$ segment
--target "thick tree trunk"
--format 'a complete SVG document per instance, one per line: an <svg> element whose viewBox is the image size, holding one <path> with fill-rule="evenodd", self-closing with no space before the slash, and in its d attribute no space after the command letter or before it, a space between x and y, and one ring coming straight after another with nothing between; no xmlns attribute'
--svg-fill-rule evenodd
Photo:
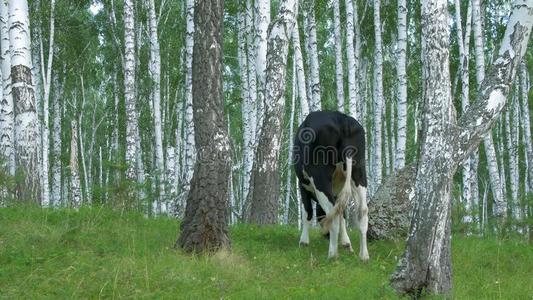
<svg viewBox="0 0 533 300"><path fill-rule="evenodd" d="M255 48L256 52L255 59L255 65L257 80L257 90L258 94L257 103L257 115L256 136L259 137L263 128L265 111L265 103L264 103L266 91L264 90L267 64L267 45L268 29L270 22L270 17L271 11L270 4L270 0L255 0L255 15L254 13L255 21ZM258 140L256 140L256 148L257 146Z"/></svg>
<svg viewBox="0 0 533 300"><path fill-rule="evenodd" d="M161 62L159 41L157 23L157 19L154 0L148 0L149 8L150 47L150 66L149 70L151 75L152 83L153 112L154 120L154 138L156 169L157 182L159 183L159 202L163 202L166 201L165 187L165 172L163 152L162 122L161 113Z"/></svg>
<svg viewBox="0 0 533 300"><path fill-rule="evenodd" d="M424 90L426 112L424 121L425 133L421 155L418 167L415 188L415 206L405 253L391 279L393 285L399 292L417 295L424 289L431 293L448 293L451 288L450 231L450 202L451 180L459 164L478 147L482 139L497 119L504 106L520 62L526 50L533 21L533 0L518 0L513 2L513 10L499 52L491 69L480 88L477 100L463 115L455 127L450 112L451 99L450 90L448 52L449 35L447 11L447 0L425 0L422 5L423 55L425 81Z"/></svg>
<svg viewBox="0 0 533 300"><path fill-rule="evenodd" d="M273 224L277 223L279 200L279 180L278 163L281 146L281 127L284 114L284 100L286 69L289 41L293 32L298 6L296 0L285 0L280 5L278 17L269 31L266 76L265 86L261 89L265 90L265 116L252 171L252 180L253 184L251 206L249 214L251 223L262 224Z"/></svg>
<svg viewBox="0 0 533 300"><path fill-rule="evenodd" d="M320 78L319 73L319 66L317 44L317 39L315 15L315 0L305 0L304 11L304 29L306 36L306 44L309 67L308 83L309 82L308 96L310 100L309 104L310 111L317 111L322 109L321 98Z"/></svg>
<svg viewBox="0 0 533 300"><path fill-rule="evenodd" d="M405 166L405 162L407 131L407 79L406 66L407 44L407 0L398 0L398 41L397 58L398 62L397 67L398 89L397 93L398 99L397 98L398 118L398 128L397 132L398 138L395 151L396 152L394 169L397 170L401 169Z"/></svg>
<svg viewBox="0 0 533 300"><path fill-rule="evenodd" d="M136 181L138 176L136 172L137 164L136 141L136 133L138 124L138 120L136 106L135 75L135 63L136 59L135 42L135 21L133 0L124 0L124 15L125 39L124 43L125 51L124 82L125 90L126 122L126 144L125 161L127 165L126 176L127 180Z"/></svg>
<svg viewBox="0 0 533 300"><path fill-rule="evenodd" d="M0 35L1 39L0 43L0 65L2 77L2 98L0 108L0 156L4 161L4 167L11 176L15 175L15 157L14 144L15 140L14 133L14 111L12 90L11 81L11 56L10 51L9 20L8 7L4 1L0 1Z"/></svg>
<svg viewBox="0 0 533 300"><path fill-rule="evenodd" d="M337 99L337 110L344 113L345 111L344 86L343 54L343 47L341 31L340 18L340 13L339 0L333 0L333 11L335 50L335 59L336 63L335 67L336 73Z"/></svg>
<svg viewBox="0 0 533 300"><path fill-rule="evenodd" d="M193 90L195 137L198 154L202 159L202 163L196 164L186 208L185 217L181 226L181 232L176 245L188 252L197 252L214 251L224 248L230 247L227 225L228 219L228 179L230 175L230 149L226 121L224 115L222 65L223 21L223 0L218 0L197 1L194 10L194 22L197 29L194 36L193 67L192 77L193 81Z"/></svg>
<svg viewBox="0 0 533 300"><path fill-rule="evenodd" d="M23 182L19 183L16 190L17 198L21 201L31 201L39 204L41 184L40 183L39 173L34 170L40 170L39 152L40 136L39 124L35 102L34 88L32 78L31 70L32 66L31 57L31 53L28 6L26 0L9 2L9 30L11 53L11 75L13 99L15 111L14 128L15 126L15 147L17 172L23 176Z"/></svg>

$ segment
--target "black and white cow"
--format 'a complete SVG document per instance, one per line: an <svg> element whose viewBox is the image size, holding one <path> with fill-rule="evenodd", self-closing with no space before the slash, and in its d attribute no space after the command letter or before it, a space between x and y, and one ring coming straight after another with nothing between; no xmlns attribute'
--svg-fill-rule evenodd
<svg viewBox="0 0 533 300"><path fill-rule="evenodd" d="M326 112L322 111L310 113L300 126L296 135L293 156L295 169L299 182L299 186L304 209L302 213L302 221L303 227L299 245L309 245L309 229L313 214L312 200L317 202L316 214L325 232L329 232L329 245L328 258L338 257L338 240L340 235L341 244L352 253L353 251L346 229L346 223L343 211L349 200L353 196L357 211L357 222L361 235L359 256L364 261L369 260L366 238L368 223L368 211L366 197L367 178L365 168L365 135L363 127L353 118L339 112Z"/></svg>

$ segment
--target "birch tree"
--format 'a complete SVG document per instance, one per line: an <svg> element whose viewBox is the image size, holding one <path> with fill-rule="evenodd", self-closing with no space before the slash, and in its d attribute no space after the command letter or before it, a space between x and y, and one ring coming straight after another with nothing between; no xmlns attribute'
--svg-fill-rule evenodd
<svg viewBox="0 0 533 300"><path fill-rule="evenodd" d="M158 25L154 0L149 0L148 2L150 38L150 66L149 70L153 85L152 90L154 125L154 137L156 169L157 179L159 186L159 202L163 202L166 198L165 191L165 172L163 152L162 126L161 109L161 61L158 31L157 25Z"/></svg>
<svg viewBox="0 0 533 300"><path fill-rule="evenodd" d="M500 179L499 171L494 144L491 131L484 138L484 146L489 172L489 177L492 191L497 210L494 212L499 216L505 216L505 201L502 193ZM473 18L473 25L475 49L476 71L476 80L479 87L483 81L485 76L484 47L482 32L483 29L481 19L481 9L480 0L472 0ZM474 209L473 205L469 208Z"/></svg>
<svg viewBox="0 0 533 300"><path fill-rule="evenodd" d="M451 202L451 181L458 166L468 155L474 151L497 119L504 106L520 62L526 50L533 21L533 0L517 0L513 2L511 15L498 53L491 69L480 87L477 99L463 115L455 125L452 118L449 69L449 37L447 0L424 0L422 4L422 44L424 73L424 93L425 111L423 124L425 129L415 185L415 205L406 249L391 280L393 286L398 292L418 295L424 289L431 293L448 293L451 288L451 246L450 224Z"/></svg>
<svg viewBox="0 0 533 300"><path fill-rule="evenodd" d="M32 68L28 5L26 0L9 1L9 27L11 62L11 77L13 100L15 111L14 127L15 129L15 147L17 171L23 174L23 184L19 184L16 191L18 199L22 201L27 200L39 203L40 182L39 173L34 171L39 169L39 150L40 137L35 100L34 89L31 71Z"/></svg>
<svg viewBox="0 0 533 300"><path fill-rule="evenodd" d="M61 206L62 202L61 198L61 166L62 164L61 159L62 137L61 135L62 131L61 121L62 117L61 110L61 98L63 89L59 87L59 81L55 75L54 88L55 90L52 105L53 116L52 131L52 141L53 145L52 150L53 157L52 164L52 196L51 200L53 206Z"/></svg>
<svg viewBox="0 0 533 300"><path fill-rule="evenodd" d="M257 112L257 120L256 136L260 136L264 122L265 106L264 100L266 91L264 90L267 64L267 45L268 29L270 22L270 15L271 11L270 6L270 0L255 0L255 15L254 13L255 21L255 48L256 52L255 61L255 65L257 80L258 91ZM256 147L258 141L256 139Z"/></svg>
<svg viewBox="0 0 533 300"><path fill-rule="evenodd" d="M184 133L185 137L183 165L183 170L181 186L181 195L179 201L184 202L190 189L190 185L194 170L194 165L196 160L195 137L193 118L193 97L192 74L192 69L194 38L195 31L194 24L194 0L186 0L186 28L185 51L185 66L186 70L185 79L185 98L184 121Z"/></svg>
<svg viewBox="0 0 533 300"><path fill-rule="evenodd" d="M359 41L355 41L355 26L359 26L359 24L355 24L356 19L354 16L354 9L357 10L357 5L355 2L355 9L354 8L354 0L345 0L346 12L346 52L347 58L348 80L348 96L349 101L348 105L349 109L349 114L356 119L358 118L357 109L359 102L359 84L358 80L359 66L359 53L356 52L354 41L359 44Z"/></svg>
<svg viewBox="0 0 533 300"><path fill-rule="evenodd" d="M398 89L397 94L398 129L397 136L398 138L395 151L395 164L394 169L397 170L402 169L405 165L407 126L407 78L406 67L407 45L407 0L398 0L398 26L397 59L398 62L397 67Z"/></svg>
<svg viewBox="0 0 533 300"><path fill-rule="evenodd" d="M196 1L194 11L194 22L197 29L194 34L193 67L192 71L195 131L196 146L202 161L196 164L184 218L180 230L177 246L189 252L209 252L230 247L227 224L228 218L228 180L231 170L230 147L224 111L222 64L223 25L224 9L224 0Z"/></svg>
<svg viewBox="0 0 533 300"><path fill-rule="evenodd" d="M137 179L137 154L136 145L138 120L137 119L135 81L135 46L135 20L133 0L124 0L124 43L125 53L124 74L124 78L126 114L126 155L125 159L127 165L126 176L127 180L136 181Z"/></svg>
<svg viewBox="0 0 533 300"><path fill-rule="evenodd" d="M13 98L11 84L11 56L10 51L9 20L8 7L4 1L0 1L0 65L2 77L2 98L0 108L0 155L5 161L4 167L11 176L15 175L15 163L14 140L14 115Z"/></svg>
<svg viewBox="0 0 533 300"><path fill-rule="evenodd" d="M374 0L374 25L375 45L374 88L374 128L373 135L374 133L373 154L373 186L377 186L381 183L382 175L382 131L383 127L382 123L383 109L383 63L382 42L381 19L380 12L381 0Z"/></svg>
<svg viewBox="0 0 533 300"><path fill-rule="evenodd" d="M523 125L524 132L525 150L525 155L527 170L527 176L528 180L525 184L526 188L526 191L533 191L533 147L531 133L531 126L528 94L530 86L528 80L528 72L526 67L526 63L527 62L523 61L520 66L521 98L522 101L521 106Z"/></svg>
<svg viewBox="0 0 533 300"><path fill-rule="evenodd" d="M266 77L265 86L263 87L265 99L258 99L265 102L265 117L263 123L263 128L259 137L257 150L252 171L252 179L253 185L250 213L250 221L257 224L273 224L277 223L279 192L279 169L278 164L281 147L281 128L283 117L286 68L289 44L294 27L297 13L298 3L294 0L285 0L280 5L278 16L273 23L269 32L268 43Z"/></svg>
<svg viewBox="0 0 533 300"><path fill-rule="evenodd" d="M305 26L304 31L306 36L305 40L308 59L309 71L308 81L309 88L308 90L309 104L310 111L317 111L322 109L321 98L321 92L319 70L319 66L317 44L316 24L315 15L315 0L304 0L304 22Z"/></svg>
<svg viewBox="0 0 533 300"><path fill-rule="evenodd" d="M345 112L344 106L345 102L344 97L344 80L343 61L342 40L340 20L340 13L339 0L333 0L333 15L335 48L336 74L337 96L337 110L341 112Z"/></svg>
<svg viewBox="0 0 533 300"><path fill-rule="evenodd" d="M76 120L71 120L71 132L70 155L70 166L71 183L70 188L71 194L70 207L77 210L81 207L82 200L81 197L81 188L79 171L78 162L78 128Z"/></svg>
<svg viewBox="0 0 533 300"><path fill-rule="evenodd" d="M294 62L296 69L296 83L298 88L297 92L300 103L300 109L301 113L299 117L299 123L308 115L310 110L308 101L308 97L306 87L306 82L304 70L304 66L301 48L300 41L298 22L295 22L294 28L292 36L294 51Z"/></svg>

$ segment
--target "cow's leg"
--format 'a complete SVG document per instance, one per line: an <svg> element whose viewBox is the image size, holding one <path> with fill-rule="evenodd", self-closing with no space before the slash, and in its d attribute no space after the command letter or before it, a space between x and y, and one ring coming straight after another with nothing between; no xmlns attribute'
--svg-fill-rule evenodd
<svg viewBox="0 0 533 300"><path fill-rule="evenodd" d="M326 176L320 176L320 179L314 182L316 188L315 192L316 198L320 206L324 211L327 214L333 210L333 195L331 182L331 178L328 179ZM338 256L338 245L339 231L340 225L339 216L335 216L329 228L327 228L329 231L329 243L328 258L334 258Z"/></svg>
<svg viewBox="0 0 533 300"><path fill-rule="evenodd" d="M366 187L358 184L355 188L355 194L357 209L357 221L361 236L360 239L360 246L359 257L364 261L368 261L369 257L367 246L367 239L368 217L368 210L366 198L366 192L367 194Z"/></svg>
<svg viewBox="0 0 533 300"><path fill-rule="evenodd" d="M303 188L300 184L300 192L302 199L302 204L303 206L301 218L302 218L302 230L299 244L301 246L305 246L309 245L309 230L311 222L312 214L311 193Z"/></svg>
<svg viewBox="0 0 533 300"><path fill-rule="evenodd" d="M347 233L346 225L346 221L343 215L340 218L340 230L341 244L344 248L350 252L353 252L353 249L351 245L351 242Z"/></svg>

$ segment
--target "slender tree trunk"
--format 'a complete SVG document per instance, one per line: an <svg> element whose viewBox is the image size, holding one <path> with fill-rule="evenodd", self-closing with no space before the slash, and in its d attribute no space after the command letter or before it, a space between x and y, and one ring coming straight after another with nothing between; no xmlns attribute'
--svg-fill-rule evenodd
<svg viewBox="0 0 533 300"><path fill-rule="evenodd" d="M336 74L337 96L337 111L345 112L344 86L344 81L343 58L343 53L342 49L343 47L341 31L340 18L340 13L339 0L333 0L333 15L335 48Z"/></svg>
<svg viewBox="0 0 533 300"><path fill-rule="evenodd" d="M56 79L54 83L55 88L52 106L53 113L52 136L52 155L53 159L52 164L52 204L57 207L62 206L61 183L61 167L62 163L61 156L62 141L61 110L61 101L62 93L63 89L59 87L59 82L56 75Z"/></svg>
<svg viewBox="0 0 533 300"><path fill-rule="evenodd" d="M308 81L310 86L308 95L310 106L309 104L310 111L318 111L322 109L321 98L321 92L319 70L319 66L317 44L317 39L315 15L315 0L305 0L304 11L304 20L305 26L304 30L306 34L307 53L309 64L309 74Z"/></svg>
<svg viewBox="0 0 533 300"><path fill-rule="evenodd" d="M520 174L519 169L519 155L518 151L519 137L519 97L518 93L519 89L515 87L515 94L509 107L509 114L512 114L512 121L510 124L510 135L508 135L509 147L508 151L509 151L510 178L511 204L511 211L514 220L522 220L522 214L519 196L520 183L519 178Z"/></svg>
<svg viewBox="0 0 533 300"><path fill-rule="evenodd" d="M273 224L277 222L279 199L279 171L278 163L281 146L281 125L284 113L284 100L286 68L289 44L294 27L298 6L296 0L285 0L280 5L278 18L273 24L269 32L266 77L265 87L261 88L265 91L264 103L266 104L265 117L252 170L252 181L254 185L250 213L250 221L257 224Z"/></svg>
<svg viewBox="0 0 533 300"><path fill-rule="evenodd" d="M459 164L478 147L483 137L495 122L504 106L520 62L526 50L533 21L533 0L514 0L512 11L499 53L479 90L478 98L463 115L455 126L451 114L451 104L448 49L449 43L448 9L446 0L425 0L422 4L422 45L425 81L424 86L425 112L424 125L426 134L423 138L422 150L418 166L415 188L415 206L405 253L391 279L393 285L399 292L419 296L423 289L431 293L448 293L451 288L451 273L450 244L451 180Z"/></svg>
<svg viewBox="0 0 533 300"><path fill-rule="evenodd" d="M499 216L505 216L505 200L502 194L499 171L494 144L491 131L484 137L484 146L489 172L489 177L495 203L498 209L494 212ZM476 79L478 88L482 83L485 76L484 47L482 32L480 0L472 0L473 10L473 22L475 47L476 69Z"/></svg>
<svg viewBox="0 0 533 300"><path fill-rule="evenodd" d="M14 119L14 111L12 90L11 81L11 59L10 46L9 25L8 27L9 19L8 9L5 1L0 1L0 35L1 39L0 43L0 65L2 77L2 98L0 108L0 155L5 161L5 165L3 166L11 176L15 175L15 154Z"/></svg>
<svg viewBox="0 0 533 300"><path fill-rule="evenodd" d="M349 109L349 113L352 117L357 118L357 108L359 100L358 63L359 56L355 54L354 42L355 28L359 24L354 24L354 0L345 0L346 18L346 52L347 58L348 80L348 89L349 101L348 105Z"/></svg>
<svg viewBox="0 0 533 300"><path fill-rule="evenodd" d="M304 67L299 35L298 22L295 22L295 25L292 37L293 41L294 53L294 62L296 66L297 88L298 88L297 93L300 100L300 108L301 112L299 121L302 121L309 113L310 107L309 109L308 97L306 87L306 80L304 71Z"/></svg>
<svg viewBox="0 0 533 300"><path fill-rule="evenodd" d="M396 153L394 171L401 169L405 166L406 143L407 137L407 79L406 66L407 44L407 0L398 0L398 41L397 58L398 62L397 67L398 89L397 93L398 121L398 128L397 132L398 138L395 151Z"/></svg>
<svg viewBox="0 0 533 300"><path fill-rule="evenodd" d="M15 110L15 117L14 121L15 133L15 147L17 172L20 172L23 177L23 182L18 184L16 193L17 197L20 201L31 201L39 204L41 184L40 183L39 172L34 171L40 169L39 153L40 133L35 102L34 88L32 79L31 68L32 68L28 5L26 0L9 1L9 29L11 56L11 75L13 99Z"/></svg>
<svg viewBox="0 0 533 300"><path fill-rule="evenodd" d="M186 67L185 86L185 102L184 133L185 137L184 152L184 162L181 187L181 195L179 201L184 203L186 198L187 199L194 170L194 165L196 160L195 137L193 118L193 97L192 74L192 68L193 52L195 28L194 19L194 0L187 0L186 23L187 21L186 42L186 54L185 63Z"/></svg>
<svg viewBox="0 0 533 300"><path fill-rule="evenodd" d="M124 45L125 49L125 57L124 78L125 92L126 118L126 146L125 161L127 165L126 178L131 181L136 181L137 177L136 170L137 166L136 139L137 135L136 134L138 123L136 105L135 78L135 63L136 59L135 42L135 17L134 12L135 8L132 0L124 0L124 15L125 37Z"/></svg>
<svg viewBox="0 0 533 300"><path fill-rule="evenodd" d="M153 97L154 120L155 134L155 154L157 178L159 183L159 201L163 203L166 199L165 190L165 174L163 150L161 106L161 62L156 12L154 0L149 0L149 17L150 39L150 67L149 69L151 74L153 87L152 93Z"/></svg>
<svg viewBox="0 0 533 300"><path fill-rule="evenodd" d="M289 214L290 202L292 190L292 154L293 150L294 122L295 106L297 90L297 68L295 63L293 63L293 70L292 89L291 102L289 122L288 145L287 172L286 178L285 199L283 217L283 224L289 224ZM293 31L293 36L299 32ZM293 61L297 61L295 57Z"/></svg>
<svg viewBox="0 0 533 300"><path fill-rule="evenodd" d="M266 90L264 90L265 84L267 61L267 43L268 29L270 22L270 0L255 0L255 41L256 59L255 63L258 91L257 106L257 121L256 136L259 137L263 128L265 111L265 102L264 104ZM258 141L256 138L256 148Z"/></svg>
<svg viewBox="0 0 533 300"><path fill-rule="evenodd" d="M383 126L382 122L383 112L383 62L382 45L381 22L380 12L381 0L374 0L374 22L375 44L374 88L374 128L373 135L374 133L373 154L373 183L371 186L377 187L381 183L382 177L382 138ZM375 192L375 188L371 188L371 195Z"/></svg>
<svg viewBox="0 0 533 300"><path fill-rule="evenodd" d="M181 232L176 245L189 252L198 252L213 251L230 247L227 224L228 218L228 180L231 170L230 149L226 121L224 116L222 64L223 22L223 0L196 1L194 19L196 29L194 37L193 73L192 71L193 85L194 117L196 146L203 163L196 164L186 208L185 217L181 226Z"/></svg>
<svg viewBox="0 0 533 300"><path fill-rule="evenodd" d="M81 189L79 173L78 162L78 128L77 124L74 119L71 123L71 132L70 155L70 164L71 186L70 184L71 198L70 207L76 210L78 210L81 206L82 201L81 196Z"/></svg>
<svg viewBox="0 0 533 300"><path fill-rule="evenodd" d="M531 126L528 94L529 90L528 73L526 66L526 61L523 61L520 66L521 94L521 98L522 102L521 104L524 135L525 147L526 169L528 181L525 182L526 191L533 191L533 148L531 132Z"/></svg>

